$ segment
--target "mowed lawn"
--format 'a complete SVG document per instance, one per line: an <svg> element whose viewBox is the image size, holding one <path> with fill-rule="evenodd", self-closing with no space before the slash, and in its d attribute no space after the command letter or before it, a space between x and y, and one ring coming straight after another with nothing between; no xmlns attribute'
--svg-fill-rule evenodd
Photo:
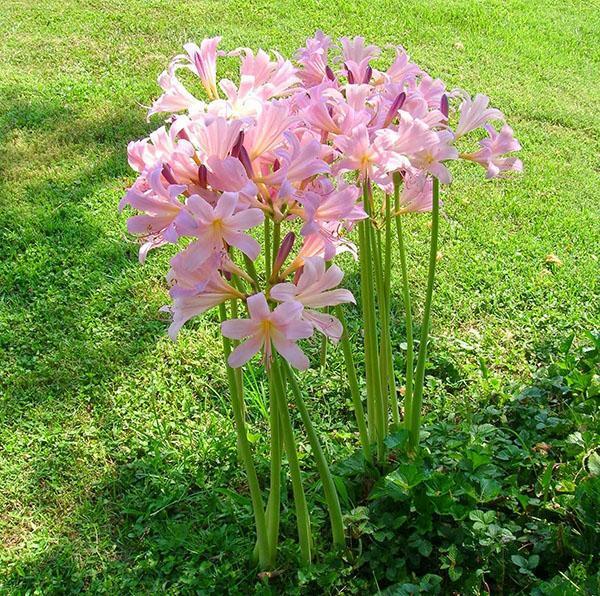
<svg viewBox="0 0 600 596"><path fill-rule="evenodd" d="M427 421L476 410L495 397L480 380L494 378L499 386L523 383L553 349L573 332L577 338L600 324L600 83L600 11L597 3L572 0L293 1L3 0L0 6L0 591L19 594L38 586L44 593L89 590L117 593L215 588L217 592L249 591L256 578L245 556L253 539L251 514L236 451L215 314L210 314L186 326L176 344L166 336L167 318L158 308L168 300L164 281L170 250L152 252L145 266L138 265L136 242L128 236L116 204L134 177L126 162L126 144L159 126L158 118L146 124L144 108L158 95L156 77L186 41L222 34L224 49L245 46L277 50L288 56L319 28L332 36L362 35L378 45L403 44L416 62L451 86L488 94L507 117L523 147L524 176L486 183L481 168L455 165L455 184L444 195L439 270L434 310ZM303 378L331 460L351 454L358 444L337 349L330 349L330 367L323 374L316 368L317 345L308 348L315 365ZM266 443L262 431L263 380L259 368L249 384L249 412L261 475L267 478ZM426 215L411 219L411 271L417 304L421 304L428 232ZM402 352L401 300L396 276L397 315L394 342ZM356 289L355 265L345 260L348 287ZM294 520L287 508L283 531L294 537ZM321 497L317 486L308 490L312 504ZM283 560L295 545L285 542Z"/></svg>

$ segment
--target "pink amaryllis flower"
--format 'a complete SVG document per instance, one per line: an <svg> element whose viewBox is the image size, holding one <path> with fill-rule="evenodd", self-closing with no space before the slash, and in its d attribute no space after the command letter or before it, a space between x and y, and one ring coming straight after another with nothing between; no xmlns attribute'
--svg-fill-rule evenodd
<svg viewBox="0 0 600 596"><path fill-rule="evenodd" d="M260 244L244 231L260 224L264 218L263 211L257 208L248 208L235 212L238 205L238 193L232 192L224 192L219 198L215 207L198 195L192 195L186 201L186 208L179 213L177 224L187 235L199 238L186 249L188 267L193 268L204 262L213 254L222 250L225 245L234 246L253 260L260 254Z"/></svg>
<svg viewBox="0 0 600 596"><path fill-rule="evenodd" d="M500 110L493 108L488 108L489 102L489 97L478 93L473 100L469 97L465 98L459 108L460 115L458 124L455 131L455 137L458 138L482 126L487 122L491 120L503 120L504 116Z"/></svg>
<svg viewBox="0 0 600 596"><path fill-rule="evenodd" d="M119 209L123 209L127 205L146 213L142 215L136 215L129 218L127 222L128 231L132 234L137 234L145 240L139 252L139 259L143 264L149 250L170 242L175 243L179 237L175 221L184 206L178 197L186 190L186 185L169 184L165 185L162 180L162 170L159 166L148 175L146 180L148 188L143 191L137 186L133 186L123 198L119 204Z"/></svg>
<svg viewBox="0 0 600 596"><path fill-rule="evenodd" d="M400 213L408 213L427 212L432 210L433 198L433 179L425 173L423 172L414 175L406 174L400 197Z"/></svg>
<svg viewBox="0 0 600 596"><path fill-rule="evenodd" d="M161 310L172 313L173 321L169 328L170 337L175 340L180 329L190 319L228 300L236 298L240 299L244 297L241 293L225 281L218 270L216 260L220 257L215 254L215 261L207 261L202 266L191 269L178 257L171 260L172 267L167 276L167 281L172 284L169 292L174 304L170 306L164 306Z"/></svg>
<svg viewBox="0 0 600 596"><path fill-rule="evenodd" d="M233 350L228 359L229 366L236 368L243 366L254 355L262 350L264 364L268 367L272 359L274 350L283 356L291 365L300 370L305 370L309 365L308 359L296 343L300 339L309 338L313 333L313 328L311 324L301 318L303 307L299 301L289 301L279 305L271 312L263 292L251 296L246 300L250 319L235 319L224 321L221 325L221 329L224 336L236 340L247 339Z"/></svg>
<svg viewBox="0 0 600 596"><path fill-rule="evenodd" d="M335 289L341 282L344 275L341 269L334 264L326 270L324 258L318 257L309 257L304 260L303 270L296 284L292 283L281 283L274 286L270 292L270 297L280 302L296 301L302 304L305 308L301 313L301 317L312 324L319 331L335 341L339 340L343 332L343 328L339 320L330 314L319 312L313 309L338 305L344 303L355 303L354 295L347 289Z"/></svg>
<svg viewBox="0 0 600 596"><path fill-rule="evenodd" d="M188 43L183 46L189 57L191 64L190 69L198 75L203 86L211 99L218 98L218 93L216 83L216 69L217 47L221 40L219 36L211 38L205 38L201 43L200 47L193 43Z"/></svg>
<svg viewBox="0 0 600 596"><path fill-rule="evenodd" d="M504 172L514 171L521 172L523 168L522 161L515 157L506 157L505 154L522 149L520 144L513 134L512 128L505 124L499 132L491 125L487 124L485 128L489 136L479 141L481 149L474 153L460 155L465 159L478 163L487 169L486 176L489 179L498 177Z"/></svg>

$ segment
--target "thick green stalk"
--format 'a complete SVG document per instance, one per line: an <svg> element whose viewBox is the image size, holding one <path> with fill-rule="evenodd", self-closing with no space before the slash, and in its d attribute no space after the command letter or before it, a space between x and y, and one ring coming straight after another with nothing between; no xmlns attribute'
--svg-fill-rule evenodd
<svg viewBox="0 0 600 596"><path fill-rule="evenodd" d="M391 208L391 197L386 194L385 201L385 251L384 274L385 304L385 341L381 343L385 346L387 362L388 380L387 378L390 393L392 422L397 429L400 423L398 400L396 386L391 339L391 266L392 240L391 221L392 217Z"/></svg>
<svg viewBox="0 0 600 596"><path fill-rule="evenodd" d="M269 547L263 501L256 471L252 460L252 456L247 434L242 405L239 400L239 389L234 370L226 363L228 380L231 396L232 406L239 447L246 471L253 509L257 534L259 566L263 569L269 569L274 563L269 556ZM226 362L231 350L231 343L229 339L223 336L223 348ZM227 319L225 304L221 304L219 308L221 320Z"/></svg>
<svg viewBox="0 0 600 596"><path fill-rule="evenodd" d="M273 275L272 269L276 261L281 242L281 225L279 222L275 222L273 228L273 234L272 257L272 266L269 274L267 277L267 281L269 281Z"/></svg>
<svg viewBox="0 0 600 596"><path fill-rule="evenodd" d="M283 366L288 380L292 389L296 405L305 427L323 487L328 509L332 531L333 542L335 546L340 547L345 546L345 538L342 514L338 496L332 476L317 434L313 426L300 389L293 371L287 363L283 361Z"/></svg>
<svg viewBox="0 0 600 596"><path fill-rule="evenodd" d="M270 557L272 561L276 561L278 543L280 519L281 495L281 474L282 450L281 423L279 417L279 412L278 401L275 396L277 391L276 383L271 369L268 374L270 395L269 410L271 437L270 445L271 447L271 459L270 474L271 482L269 496L267 504L266 517Z"/></svg>
<svg viewBox="0 0 600 596"><path fill-rule="evenodd" d="M272 269L271 242L271 222L269 218L265 216L264 223L264 233L265 255L264 259L265 267L265 279L268 280Z"/></svg>
<svg viewBox="0 0 600 596"><path fill-rule="evenodd" d="M336 305L336 314L343 327L341 342L352 400L360 438L361 444L366 460L370 462L372 458L369 437L365 420L363 406L360 394L355 365L353 357L344 314L342 305Z"/></svg>
<svg viewBox="0 0 600 596"><path fill-rule="evenodd" d="M395 197L396 225L397 230L402 278L403 290L403 298L405 313L406 341L407 345L406 362L406 381L404 401L406 427L410 425L411 412L412 408L413 383L414 363L414 345L412 315L412 309L408 276L406 254L406 250L402 225L402 216L399 212L400 208L399 199L399 181L395 183L394 189Z"/></svg>
<svg viewBox="0 0 600 596"><path fill-rule="evenodd" d="M428 277L426 295L421 334L415 377L415 382L410 424L410 445L413 450L418 445L421 419L421 413L424 385L424 378L430 322L437 254L439 223L439 180L433 177L433 199L432 216L431 239Z"/></svg>
<svg viewBox="0 0 600 596"><path fill-rule="evenodd" d="M375 302L373 295L373 290L375 286L379 287L377 267L377 249L370 219L359 222L359 228L363 228L360 263L364 262L364 271L361 281L363 285L366 310L365 325L365 355L368 359L367 376L367 383L371 385L374 408L373 415L377 445L378 459L382 462L385 456L385 447L384 442L386 413L383 409L384 405L383 392L381 381ZM367 214L371 215L369 187L369 181L365 181L363 195L364 203ZM375 268L376 285L373 282L373 268Z"/></svg>
<svg viewBox="0 0 600 596"><path fill-rule="evenodd" d="M373 372L371 351L369 347L369 339L371 334L368 302L369 300L368 294L372 291L367 282L367 271L370 266L367 249L365 245L365 232L363 222L359 222L358 227L360 258L359 256L360 274L360 283L361 299L364 339L365 376L367 399L367 413L369 437L371 443L376 441L377 437L377 432L375 412L375 402L374 389L372 380Z"/></svg>
<svg viewBox="0 0 600 596"><path fill-rule="evenodd" d="M275 382L277 399L284 445L289 465L293 491L302 564L307 565L311 564L312 539L310 521L306 499L302 483L297 451L285 391L285 385L276 356L271 363L272 371Z"/></svg>

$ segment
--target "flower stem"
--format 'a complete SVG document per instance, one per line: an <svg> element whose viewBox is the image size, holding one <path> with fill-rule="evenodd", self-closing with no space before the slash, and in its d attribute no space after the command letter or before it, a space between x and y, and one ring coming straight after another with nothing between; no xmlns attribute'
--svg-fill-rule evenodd
<svg viewBox="0 0 600 596"><path fill-rule="evenodd" d="M265 254L264 258L265 270L265 279L269 279L272 268L271 245L271 222L269 218L265 216L264 223L264 242Z"/></svg>
<svg viewBox="0 0 600 596"><path fill-rule="evenodd" d="M343 333L341 339L342 347L350 390L361 443L365 458L368 462L372 461L370 442L364 415L363 405L361 400L355 365L350 344L347 327L342 305L336 305L336 314L343 327Z"/></svg>
<svg viewBox="0 0 600 596"><path fill-rule="evenodd" d="M270 558L266 523L261 492L255 468L252 460L252 456L247 434L242 404L240 400L240 392L234 371L227 363L227 359L231 351L231 343L229 339L223 336L223 348L225 357L228 380L231 396L232 406L239 447L246 471L253 509L257 534L259 566L263 569L269 569L274 563ZM222 322L227 318L225 305L221 304L219 308Z"/></svg>
<svg viewBox="0 0 600 596"><path fill-rule="evenodd" d="M400 256L403 290L403 298L405 313L406 341L407 345L406 364L406 381L404 401L405 419L407 428L410 424L412 405L414 362L414 343L413 334L412 311L406 256L406 251L403 228L402 227L402 215L398 213L400 209L399 198L399 181L395 181L394 189L395 199L396 223Z"/></svg>
<svg viewBox="0 0 600 596"><path fill-rule="evenodd" d="M269 498L267 504L266 517L270 558L274 563L276 560L279 532L281 497L281 474L282 450L281 423L279 417L279 411L278 402L276 395L277 389L272 369L268 372L269 382L270 399L269 406L269 415L271 435L271 453L270 478L271 480Z"/></svg>
<svg viewBox="0 0 600 596"><path fill-rule="evenodd" d="M439 180L433 177L433 199L430 256L426 296L417 364L415 375L415 384L411 408L409 446L414 450L418 444L421 419L421 410L424 387L424 376L426 361L434 283L437 254L439 223Z"/></svg>
<svg viewBox="0 0 600 596"><path fill-rule="evenodd" d="M271 363L273 377L275 381L275 386L284 445L289 465L296 512L298 533L301 553L301 559L303 566L311 563L312 538L310 521L306 499L301 479L301 475L295 441L285 393L285 384L282 377L277 357L275 357Z"/></svg>
<svg viewBox="0 0 600 596"><path fill-rule="evenodd" d="M316 463L323 487L328 509L332 531L333 542L336 547L343 547L345 544L345 538L342 514L338 496L332 476L319 440L312 423L301 392L294 373L287 363L283 362L284 370L291 386L294 397L295 403L302 419Z"/></svg>

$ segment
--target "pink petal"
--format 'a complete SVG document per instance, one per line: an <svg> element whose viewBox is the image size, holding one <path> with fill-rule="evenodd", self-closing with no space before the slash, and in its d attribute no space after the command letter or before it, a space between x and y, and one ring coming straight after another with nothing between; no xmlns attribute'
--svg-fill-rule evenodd
<svg viewBox="0 0 600 596"><path fill-rule="evenodd" d="M256 226L263 222L264 218L264 214L262 210L257 208L250 208L243 211L241 211L232 216L228 220L228 225L238 230L246 230Z"/></svg>
<svg viewBox="0 0 600 596"><path fill-rule="evenodd" d="M240 367L250 360L261 348L263 341L262 336L256 335L246 341L235 348L230 355L228 359L228 363L232 368L236 368Z"/></svg>
<svg viewBox="0 0 600 596"><path fill-rule="evenodd" d="M260 244L253 238L247 234L241 233L231 232L227 230L223 230L223 239L229 244L237 248L251 259L255 260L260 253Z"/></svg>
<svg viewBox="0 0 600 596"><path fill-rule="evenodd" d="M248 319L230 319L232 320L227 320L221 323L221 332L225 337L238 340L248 337L256 332L257 328L256 322Z"/></svg>
<svg viewBox="0 0 600 596"><path fill-rule="evenodd" d="M271 298L280 302L286 302L284 301L294 300L297 293L299 289L292 283L288 282L286 283L281 283L277 284L271 288L270 293Z"/></svg>
<svg viewBox="0 0 600 596"><path fill-rule="evenodd" d="M275 348L290 364L299 370L306 370L309 366L309 360L299 347L293 342L286 339L278 333L272 333L272 341Z"/></svg>
<svg viewBox="0 0 600 596"><path fill-rule="evenodd" d="M238 194L233 192L225 192L220 197L214 210L214 217L217 219L227 219L231 217L233 213L238 202Z"/></svg>
<svg viewBox="0 0 600 596"><path fill-rule="evenodd" d="M247 301L247 305L249 313L251 318L260 321L269 318L271 314L265 297L262 292L248 297Z"/></svg>

